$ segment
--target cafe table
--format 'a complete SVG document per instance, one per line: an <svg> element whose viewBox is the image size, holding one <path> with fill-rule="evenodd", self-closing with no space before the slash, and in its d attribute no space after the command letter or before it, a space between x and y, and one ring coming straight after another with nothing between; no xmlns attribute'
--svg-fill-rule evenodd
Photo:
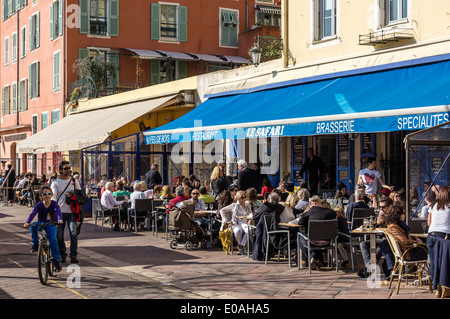
<svg viewBox="0 0 450 319"><path fill-rule="evenodd" d="M370 239L370 255L371 265L375 265L377 264L376 255L376 236L380 234L383 234L386 230L386 228L365 228L362 226L358 228L351 231L352 236L353 235L369 235ZM375 270L376 272L377 267L373 267L371 273L373 274Z"/></svg>

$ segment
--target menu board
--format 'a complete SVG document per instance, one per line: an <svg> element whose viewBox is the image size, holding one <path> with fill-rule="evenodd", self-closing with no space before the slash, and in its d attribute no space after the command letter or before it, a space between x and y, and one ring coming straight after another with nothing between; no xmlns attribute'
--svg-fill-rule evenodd
<svg viewBox="0 0 450 319"><path fill-rule="evenodd" d="M338 137L338 166L341 167L349 167L350 153L349 136L346 134L340 134Z"/></svg>
<svg viewBox="0 0 450 319"><path fill-rule="evenodd" d="M411 158L409 164L409 182L410 186L415 187L419 187L419 181L420 171L419 160L417 159Z"/></svg>
<svg viewBox="0 0 450 319"><path fill-rule="evenodd" d="M304 148L303 141L303 137L293 137L292 142L293 140L293 166L296 167L301 167L303 164L304 159L303 158Z"/></svg>
<svg viewBox="0 0 450 319"><path fill-rule="evenodd" d="M362 143L361 147L362 151L361 153L366 154L372 154L376 153L374 151L373 134L371 133L363 133L361 136L361 143Z"/></svg>

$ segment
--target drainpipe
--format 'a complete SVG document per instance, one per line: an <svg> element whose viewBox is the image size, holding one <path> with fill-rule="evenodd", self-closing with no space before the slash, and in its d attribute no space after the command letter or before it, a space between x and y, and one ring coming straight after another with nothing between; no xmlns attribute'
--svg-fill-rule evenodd
<svg viewBox="0 0 450 319"><path fill-rule="evenodd" d="M16 12L17 17L17 21L16 42L16 70L17 76L16 74L17 79L16 80L16 125L19 126L19 106L18 101L19 103L18 95L20 83L19 67L20 59L20 47L19 40L20 28L19 24L20 22L19 15L21 10L20 9Z"/></svg>
<svg viewBox="0 0 450 319"><path fill-rule="evenodd" d="M246 0L245 9L245 31L248 31L248 10L249 12L248 7L248 0Z"/></svg>
<svg viewBox="0 0 450 319"><path fill-rule="evenodd" d="M282 37L283 41L283 67L287 69L289 61L288 56L288 51L289 53L288 46L289 48L288 39L288 0L282 0L282 11L283 29L283 33Z"/></svg>

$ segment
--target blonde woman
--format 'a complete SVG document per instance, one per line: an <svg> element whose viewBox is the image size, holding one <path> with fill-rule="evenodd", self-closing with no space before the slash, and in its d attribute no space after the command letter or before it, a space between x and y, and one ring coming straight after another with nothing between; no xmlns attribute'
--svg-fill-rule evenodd
<svg viewBox="0 0 450 319"><path fill-rule="evenodd" d="M300 213L300 211L299 211L295 208L299 200L299 199L296 193L293 193L289 194L285 202L285 208L280 216L280 223L288 223L296 219L295 215ZM280 228L285 228L282 226L280 226Z"/></svg>
<svg viewBox="0 0 450 319"><path fill-rule="evenodd" d="M171 187L169 185L165 185L162 187L162 191L161 194L160 199L168 199L168 200L172 199L176 197L173 193Z"/></svg>
<svg viewBox="0 0 450 319"><path fill-rule="evenodd" d="M222 222L225 223L231 221L232 226L232 230L236 239L238 243L239 255L245 254L245 247L247 242L248 230L248 225L251 221L248 219L252 217L251 208L246 202L246 196L245 192L241 190L237 192L235 198L235 202L221 209L220 213L222 217Z"/></svg>
<svg viewBox="0 0 450 319"><path fill-rule="evenodd" d="M220 194L225 190L228 190L228 182L224 174L221 166L217 165L216 168L215 166L211 175L211 187L216 200Z"/></svg>
<svg viewBox="0 0 450 319"><path fill-rule="evenodd" d="M252 188L247 189L246 193L247 197L246 203L249 204L252 209L252 211L256 211L261 205L262 207L262 202L258 199L257 194L257 192L255 188L251 187Z"/></svg>

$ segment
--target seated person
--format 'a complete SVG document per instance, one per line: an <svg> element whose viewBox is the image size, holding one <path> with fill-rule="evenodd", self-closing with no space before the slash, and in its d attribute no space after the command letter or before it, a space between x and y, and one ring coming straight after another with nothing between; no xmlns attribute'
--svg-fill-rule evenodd
<svg viewBox="0 0 450 319"><path fill-rule="evenodd" d="M207 188L204 186L200 186L198 190L199 190L200 194L199 199L203 201L206 204L214 204L215 200L213 195L207 193Z"/></svg>
<svg viewBox="0 0 450 319"><path fill-rule="evenodd" d="M335 213L336 211L338 222L338 232L348 235L350 235L350 233L348 229L348 224L345 213L344 208L340 205L334 208ZM348 243L349 239L345 236L339 234L337 239L338 243L338 249L343 261L341 265L343 267L347 265L348 263L348 258L347 253L342 244L342 242L344 242Z"/></svg>
<svg viewBox="0 0 450 319"><path fill-rule="evenodd" d="M205 203L200 199L199 200L200 193L198 189L193 189L191 193L191 197L190 199L194 204L194 212L205 211L207 210L206 207ZM194 220L200 226L204 228L208 228L208 219L204 217L195 217Z"/></svg>
<svg viewBox="0 0 450 319"><path fill-rule="evenodd" d="M252 209L252 211L256 211L261 205L262 207L262 202L258 199L257 194L257 190L253 187L251 187L246 190L246 199L247 197L246 203L249 204Z"/></svg>
<svg viewBox="0 0 450 319"><path fill-rule="evenodd" d="M130 207L133 211L135 208L136 199L145 199L146 197L143 191L142 192L143 184L141 183L136 183L134 184L133 185L133 193L130 194L130 203L131 203Z"/></svg>
<svg viewBox="0 0 450 319"><path fill-rule="evenodd" d="M149 189L144 191L146 198L153 198L158 199L161 197L162 191L163 186L158 184L154 186L153 190Z"/></svg>
<svg viewBox="0 0 450 319"><path fill-rule="evenodd" d="M266 193L271 193L274 188L274 187L271 186L270 180L266 177L265 177L262 182L261 196L264 198Z"/></svg>
<svg viewBox="0 0 450 319"><path fill-rule="evenodd" d="M389 210L386 221L387 227L387 231L395 237L399 241L400 249L404 251L410 246L415 245L413 244L425 245L420 239L409 234L410 227L405 222L406 217L405 206L400 202L395 202ZM381 251L385 257L387 266L387 273L391 275L395 262L395 258L393 254L388 241L387 240L380 243ZM410 261L427 259L427 251L421 248L409 250L405 255L405 259ZM388 276L385 280L389 280Z"/></svg>
<svg viewBox="0 0 450 319"><path fill-rule="evenodd" d="M297 191L297 196L298 194L299 201L295 207L295 208L301 212L305 211L306 209L309 205L310 192L306 188L302 188Z"/></svg>
<svg viewBox="0 0 450 319"><path fill-rule="evenodd" d="M127 191L124 189L125 185L123 180L118 180L116 183L116 191L113 192L113 196L116 198L119 196L126 198L126 196L129 197L131 193L132 192Z"/></svg>
<svg viewBox="0 0 450 319"><path fill-rule="evenodd" d="M365 196L365 192L364 189L360 188L355 191L355 202L351 203L347 206L346 213L346 217L348 221L351 222L353 217L353 209L358 208L369 208L369 207L364 201ZM351 225L349 222L349 229Z"/></svg>
<svg viewBox="0 0 450 319"><path fill-rule="evenodd" d="M337 185L337 190L335 195L334 198L340 200L348 200L349 198L348 194L347 193L347 189L346 185L342 182L339 182Z"/></svg>
<svg viewBox="0 0 450 319"><path fill-rule="evenodd" d="M305 232L308 233L308 228L307 230L309 220L327 220L336 219L337 215L335 211L327 207L321 206L322 199L318 196L313 196L310 200L310 204L304 214L302 214L299 220L299 225L303 225L305 228ZM311 251L311 260L306 262L311 262L311 266L319 270L319 265L324 263L323 259L323 255L321 251ZM303 254L303 258L307 258L308 254L307 248L307 244L306 240L301 237L300 239L301 247ZM317 245L324 244L322 243L316 242ZM314 242L310 244L314 246Z"/></svg>
<svg viewBox="0 0 450 319"><path fill-rule="evenodd" d="M159 197L159 199L164 200L170 200L176 197L173 193L172 190L171 186L167 185L165 185L162 187L161 194Z"/></svg>
<svg viewBox="0 0 450 319"><path fill-rule="evenodd" d="M107 182L105 185L105 190L101 196L101 198L100 202L106 214L107 213L112 213L117 208L121 209L121 207L120 207L123 203L128 202L128 200L118 201L114 198L113 193L115 186L113 182ZM121 219L125 221L125 215L127 214L121 214ZM123 211L126 212L125 208Z"/></svg>
<svg viewBox="0 0 450 319"><path fill-rule="evenodd" d="M371 275L371 271L370 244L370 240L365 240L360 243L361 252L365 267L364 267L357 272L358 276L362 278L366 278ZM382 197L379 201L379 208L380 210L376 221L377 227L386 227L386 221L389 210L392 206L393 202L390 197ZM380 248L381 242L387 240L384 235L377 236L376 241L376 257L377 263L380 259L382 254ZM386 265L385 261L383 264L383 270L385 271L385 275L388 276Z"/></svg>
<svg viewBox="0 0 450 319"><path fill-rule="evenodd" d="M292 193L290 194L289 194L284 204L285 208L280 216L280 223L289 223L295 221L296 217L296 215L301 213L295 207L298 202L298 197L296 193ZM280 229L289 229L289 227L285 226L279 226ZM298 221L295 223L298 224Z"/></svg>

